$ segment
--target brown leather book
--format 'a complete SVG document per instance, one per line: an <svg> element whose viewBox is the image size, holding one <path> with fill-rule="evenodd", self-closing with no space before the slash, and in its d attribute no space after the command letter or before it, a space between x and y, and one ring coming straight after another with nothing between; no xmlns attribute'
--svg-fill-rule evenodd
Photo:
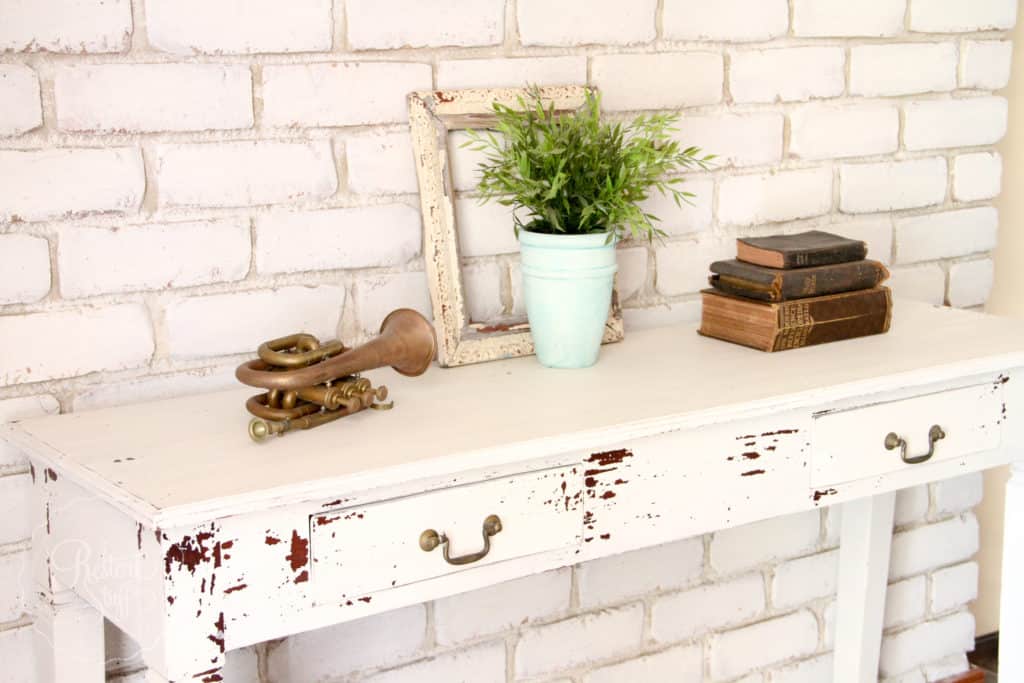
<svg viewBox="0 0 1024 683"><path fill-rule="evenodd" d="M703 302L700 334L744 345L764 351L779 351L888 332L892 310L891 292L887 287L875 287L870 289L776 303L762 302L728 295L712 289L702 290Z"/></svg>
<svg viewBox="0 0 1024 683"><path fill-rule="evenodd" d="M712 274L708 279L712 287L727 294L766 301L775 302L871 288L879 285L888 278L889 272L881 263L871 260L861 260L838 264L785 270L751 264L736 260L713 262L710 267Z"/></svg>
<svg viewBox="0 0 1024 683"><path fill-rule="evenodd" d="M737 239L737 258L742 261L773 268L785 269L818 266L854 261L865 258L868 250L864 242L821 231L808 231L802 233Z"/></svg>

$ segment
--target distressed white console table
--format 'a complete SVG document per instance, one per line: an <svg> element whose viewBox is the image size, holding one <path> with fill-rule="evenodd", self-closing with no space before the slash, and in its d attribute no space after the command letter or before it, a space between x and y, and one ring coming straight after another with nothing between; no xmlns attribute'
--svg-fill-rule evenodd
<svg viewBox="0 0 1024 683"><path fill-rule="evenodd" d="M243 390L26 421L6 428L2 435L29 454L34 472L38 524L31 543L41 598L36 622L40 677L47 681L100 682L103 678L103 616L141 643L152 681L222 681L224 651L587 560L823 505L843 503L834 681L861 683L876 681L895 490L1009 462L1024 445L1024 323L899 301L891 334L776 354L765 354L697 336L690 325L633 333L621 344L605 347L599 365L587 371L547 371L531 357L440 371L411 380L384 369L370 375L388 384L398 404L392 413L365 412L329 425L257 445L249 441ZM1024 470L1018 465L1010 486L1002 634L1002 678L1024 681ZM927 454L933 424L944 432L926 461L910 465L884 443L890 431L906 440L908 460Z"/></svg>

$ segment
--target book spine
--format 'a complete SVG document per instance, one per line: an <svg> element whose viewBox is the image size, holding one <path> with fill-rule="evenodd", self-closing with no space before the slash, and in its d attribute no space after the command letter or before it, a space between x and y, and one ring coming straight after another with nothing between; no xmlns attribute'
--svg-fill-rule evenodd
<svg viewBox="0 0 1024 683"><path fill-rule="evenodd" d="M819 266L855 261L865 258L866 254L866 245L862 243L854 243L827 249L818 249L807 251L780 251L783 258L783 269Z"/></svg>
<svg viewBox="0 0 1024 683"><path fill-rule="evenodd" d="M785 272L781 276L781 284L778 288L780 298L772 300L789 300L873 288L885 280L889 274L886 268L880 263L873 261L858 261L854 262L814 268L812 272L803 272L796 270Z"/></svg>
<svg viewBox="0 0 1024 683"><path fill-rule="evenodd" d="M772 347L773 352L888 332L891 316L891 294L889 288L881 287L853 295L814 301L796 301L783 303L778 308L778 327Z"/></svg>

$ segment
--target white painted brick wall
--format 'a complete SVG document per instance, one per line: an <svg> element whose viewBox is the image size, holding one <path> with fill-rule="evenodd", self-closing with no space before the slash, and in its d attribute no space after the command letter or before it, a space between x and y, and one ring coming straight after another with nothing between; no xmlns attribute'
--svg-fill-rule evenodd
<svg viewBox="0 0 1024 683"><path fill-rule="evenodd" d="M226 219L187 223L153 224L116 229L77 227L64 230L59 236L57 258L59 269L61 295L69 300L98 294L179 287L240 280L248 273L250 260L246 252L250 242L249 221L242 219Z"/></svg>
<svg viewBox="0 0 1024 683"><path fill-rule="evenodd" d="M42 124L42 116L39 81L35 72L27 66L19 64L0 64L0 101L4 102L4 107L0 111L0 137L17 135L31 130Z"/></svg>
<svg viewBox="0 0 1024 683"><path fill-rule="evenodd" d="M54 83L57 112L57 125L61 130L95 132L152 132L247 128L253 125L251 75L248 67L207 64L105 64L101 65L70 65L57 69Z"/></svg>
<svg viewBox="0 0 1024 683"><path fill-rule="evenodd" d="M699 0L664 0L663 24L665 37L674 40L720 40L738 42L767 40L786 34L789 20L786 0L717 0L713 4Z"/></svg>
<svg viewBox="0 0 1024 683"><path fill-rule="evenodd" d="M243 141L205 144L177 145L162 145L157 149L155 162L160 207L229 207L285 203L308 198L323 198L335 193L338 183L333 154L328 141L303 142Z"/></svg>
<svg viewBox="0 0 1024 683"><path fill-rule="evenodd" d="M649 55L629 54L596 57L591 60L591 80L602 92L602 106L607 111L630 110L665 109L716 103L722 99L723 59L722 54L710 52L690 52Z"/></svg>
<svg viewBox="0 0 1024 683"><path fill-rule="evenodd" d="M879 670L882 676L891 676L907 672L917 666L972 649L974 641L974 619L969 612L961 612L942 619L924 622L919 625L883 638Z"/></svg>
<svg viewBox="0 0 1024 683"><path fill-rule="evenodd" d="M44 238L20 234L0 235L0 304L29 303L37 301L47 295L51 285L49 243Z"/></svg>
<svg viewBox="0 0 1024 683"><path fill-rule="evenodd" d="M792 48L760 50L742 50L730 52L729 88L734 102L748 102L803 101L813 98L835 97L843 92L845 85L844 65L846 56L840 47L800 47Z"/></svg>
<svg viewBox="0 0 1024 683"><path fill-rule="evenodd" d="M717 155L714 170L687 175L695 207L653 196L643 207L663 218L666 242L624 244L619 251L619 285L629 329L696 321L709 261L733 255L735 235L824 227L868 241L872 257L895 264L890 282L897 295L963 307L982 305L991 286L996 217L989 204L1001 192L1001 161L990 147L1006 133L1006 101L992 94L1009 80L1014 0L716 0L516 0L293 0L0 0L0 337L39 340L0 351L0 421L234 387L233 367L261 341L301 329L355 343L376 332L385 314L402 305L430 314L405 99L412 90L578 83L600 86L613 116L637 109L683 113L675 139ZM543 683L606 683L630 680L730 678L730 683L818 683L829 679L835 610L832 590L840 513L836 507L629 554L231 653L230 673L240 680L507 681L540 677ZM937 617L959 617L973 594L971 556L977 543L977 477L900 492L886 623L891 683L923 683L963 668L962 623L933 625ZM478 318L524 314L516 243L506 209L475 205L475 155L458 149L458 135L450 141L469 312ZM30 631L15 620L24 597L5 576L26 552L28 476L25 458L9 447L0 452L0 675L31 681ZM137 648L113 634L111 660L138 666ZM758 646L768 632L796 639L769 652ZM68 334L92 343L67 347Z"/></svg>
<svg viewBox="0 0 1024 683"><path fill-rule="evenodd" d="M504 0L346 0L345 5L349 46L356 50L435 46L484 46L499 44L504 38Z"/></svg>
<svg viewBox="0 0 1024 683"><path fill-rule="evenodd" d="M216 54L248 54L266 52L295 52L328 51L332 46L332 0L292 0L286 4L271 0L219 0L215 3L204 0L146 0L146 17L149 42L159 50L182 55L199 53Z"/></svg>
<svg viewBox="0 0 1024 683"><path fill-rule="evenodd" d="M940 92L952 90L957 87L957 72L959 60L957 45L951 42L937 43L916 43L865 45L852 48L850 54L850 94L875 97L930 92Z"/></svg>

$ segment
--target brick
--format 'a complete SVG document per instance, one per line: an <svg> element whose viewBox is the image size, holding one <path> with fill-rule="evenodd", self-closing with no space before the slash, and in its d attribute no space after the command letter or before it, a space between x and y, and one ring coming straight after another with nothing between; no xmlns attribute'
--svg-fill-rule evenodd
<svg viewBox="0 0 1024 683"><path fill-rule="evenodd" d="M806 101L812 98L834 97L842 93L845 86L844 64L845 56L843 49L836 47L800 47L776 49L735 51L730 53L729 87L734 102Z"/></svg>
<svg viewBox="0 0 1024 683"><path fill-rule="evenodd" d="M919 485L897 491L895 500L894 519L894 525L899 527L923 521L929 510L929 490L927 485Z"/></svg>
<svg viewBox="0 0 1024 683"><path fill-rule="evenodd" d="M515 670L518 677L537 676L602 660L619 657L637 648L642 643L643 607L640 603L594 613L586 614L543 626L528 629L520 636L515 655Z"/></svg>
<svg viewBox="0 0 1024 683"><path fill-rule="evenodd" d="M504 0L346 0L345 7L349 47L356 50L375 49L390 49L408 47L479 46L500 44L504 38Z"/></svg>
<svg viewBox="0 0 1024 683"><path fill-rule="evenodd" d="M925 664L922 669L926 681L930 683L948 683L949 678L966 672L971 668L966 653L961 653L953 655L931 663Z"/></svg>
<svg viewBox="0 0 1024 683"><path fill-rule="evenodd" d="M167 305L165 313L168 353L174 358L197 358L246 352L251 353L259 343L302 330L324 339L335 339L345 294L341 287L323 285L315 287L289 287L177 299Z"/></svg>
<svg viewBox="0 0 1024 683"><path fill-rule="evenodd" d="M947 166L945 158L937 157L904 161L892 161L858 164L844 164L840 166L839 176L840 188L840 210L845 213L866 213L923 207L941 203L945 198L947 182Z"/></svg>
<svg viewBox="0 0 1024 683"><path fill-rule="evenodd" d="M343 126L403 122L407 120L407 93L431 88L431 67L427 64L395 62L331 62L324 63L266 66L263 70L263 123L275 127L310 127Z"/></svg>
<svg viewBox="0 0 1024 683"><path fill-rule="evenodd" d="M974 41L966 40L962 46L962 62L960 74L960 86L964 88L975 88L985 90L1000 90L1009 84L1012 57L1012 42L1008 40L1002 41L992 40Z"/></svg>
<svg viewBox="0 0 1024 683"><path fill-rule="evenodd" d="M34 630L32 625L0 631L0 661L4 661L4 674L8 681L14 682L21 681L33 681L38 680L35 671L34 642Z"/></svg>
<svg viewBox="0 0 1024 683"><path fill-rule="evenodd" d="M358 318L362 324L362 329L366 335L377 334L384 317L395 309L402 307L411 308L421 313L429 320L432 314L426 276L425 272L409 272L392 275L368 275L357 280L354 296Z"/></svg>
<svg viewBox="0 0 1024 683"><path fill-rule="evenodd" d="M834 594L836 590L838 574L838 551L830 551L786 562L776 567L772 587L772 606L777 609L793 607Z"/></svg>
<svg viewBox="0 0 1024 683"><path fill-rule="evenodd" d="M601 91L602 108L609 111L667 109L716 103L722 101L724 70L722 54L710 52L691 52L685 53L633 54L596 56L591 59L591 82Z"/></svg>
<svg viewBox="0 0 1024 683"><path fill-rule="evenodd" d="M955 89L957 85L958 51L955 42L940 43L909 43L862 45L851 48L850 59L850 92L855 95L874 96L886 96L932 92L943 92Z"/></svg>
<svg viewBox="0 0 1024 683"><path fill-rule="evenodd" d="M818 643L818 623L810 611L801 611L789 615L712 636L710 642L710 671L713 679L731 679L762 667L789 659L808 655L816 650Z"/></svg>
<svg viewBox="0 0 1024 683"><path fill-rule="evenodd" d="M983 477L981 472L975 472L950 479L941 480L933 485L934 506L936 515L944 516L968 511L981 503L983 496Z"/></svg>
<svg viewBox="0 0 1024 683"><path fill-rule="evenodd" d="M823 647L827 650L834 649L835 643L836 613L836 601L833 601L826 605L822 612L822 641Z"/></svg>
<svg viewBox="0 0 1024 683"><path fill-rule="evenodd" d="M568 612L571 589L572 571L568 567L518 579L481 589L437 600L434 604L435 631L438 645L447 646L497 633L535 621Z"/></svg>
<svg viewBox="0 0 1024 683"><path fill-rule="evenodd" d="M493 201L482 205L477 198L456 198L455 205L455 216L461 256L468 257L515 253L519 251L518 241L515 235L512 211L510 207L503 206Z"/></svg>
<svg viewBox="0 0 1024 683"><path fill-rule="evenodd" d="M962 2L958 0L915 0L910 4L909 27L911 31L942 33L957 33L995 29L1009 29L1015 25L1017 13L1017 0L971 0L971 2Z"/></svg>
<svg viewBox="0 0 1024 683"><path fill-rule="evenodd" d="M32 481L30 475L26 473L12 475L0 476L0 545L24 541L31 536L33 519L30 514L30 503L32 496Z"/></svg>
<svg viewBox="0 0 1024 683"><path fill-rule="evenodd" d="M0 64L0 101L4 102L4 106L0 112L0 137L17 135L34 129L42 124L41 102L39 81L35 72L27 66L19 64Z"/></svg>
<svg viewBox="0 0 1024 683"><path fill-rule="evenodd" d="M305 632L289 637L270 650L267 659L268 678L275 680L295 680L310 681L341 677L353 672L373 667L390 667L411 659L422 650L426 633L426 609L422 604L409 607L317 630Z"/></svg>
<svg viewBox="0 0 1024 683"><path fill-rule="evenodd" d="M945 298L945 273L938 264L927 264L925 265L894 268L890 269L890 277L887 283L896 297L919 301L936 305L942 305Z"/></svg>
<svg viewBox="0 0 1024 683"><path fill-rule="evenodd" d="M255 266L260 273L279 273L395 266L405 264L419 254L422 238L419 212L405 204L387 204L375 206L333 209L320 211L294 212L277 211L259 216L256 220Z"/></svg>
<svg viewBox="0 0 1024 683"><path fill-rule="evenodd" d="M899 219L896 220L897 263L908 263L960 256L988 251L995 247L998 228L998 213L994 207L979 207Z"/></svg>
<svg viewBox="0 0 1024 683"><path fill-rule="evenodd" d="M487 154L465 145L471 142L465 131L453 131L449 133L447 143L452 184L456 191L466 191L475 189L479 183L479 165L486 161ZM500 139L500 135L496 134L496 138Z"/></svg>
<svg viewBox="0 0 1024 683"><path fill-rule="evenodd" d="M48 294L51 282L50 271L49 245L46 239L28 235L14 233L0 235L0 304L27 303L38 301Z"/></svg>
<svg viewBox="0 0 1024 683"><path fill-rule="evenodd" d="M647 683L668 682L684 683L690 681L701 681L703 674L703 654L700 645L674 647L661 652L633 659L617 664L596 669L583 677L583 683L620 683L624 681L634 681Z"/></svg>
<svg viewBox="0 0 1024 683"><path fill-rule="evenodd" d="M243 648L229 650L225 655L225 664L223 673L226 680L245 681L254 681L259 679L259 666L258 657L254 645Z"/></svg>
<svg viewBox="0 0 1024 683"><path fill-rule="evenodd" d="M118 382L108 382L79 389L73 400L73 408L75 412L178 397L206 393L238 387L234 374L235 364L224 365L198 368Z"/></svg>
<svg viewBox="0 0 1024 683"><path fill-rule="evenodd" d="M639 330L697 322L700 318L701 304L699 300L695 299L687 301L662 303L643 308L623 308L623 313L625 325L628 330Z"/></svg>
<svg viewBox="0 0 1024 683"><path fill-rule="evenodd" d="M122 52L129 48L133 25L132 21L130 0L52 0L48 2L25 2L21 0L0 0L0 16L6 18L0 24L0 52L9 51L15 52L98 53Z"/></svg>
<svg viewBox="0 0 1024 683"><path fill-rule="evenodd" d="M813 550L817 543L820 525L820 515L817 510L770 519L716 532L712 540L710 551L712 569L722 574L735 573L768 562L808 553Z"/></svg>
<svg viewBox="0 0 1024 683"><path fill-rule="evenodd" d="M336 192L338 184L330 142L325 140L296 143L266 140L200 144L162 145L157 148L155 165L158 182L159 206L164 207L191 206L208 207L252 206L328 197Z"/></svg>
<svg viewBox="0 0 1024 683"><path fill-rule="evenodd" d="M905 577L926 571L932 568L968 559L977 552L979 541L979 529L976 517L972 513L945 521L894 534L891 552L889 576L891 580Z"/></svg>
<svg viewBox="0 0 1024 683"><path fill-rule="evenodd" d="M30 607L29 598L31 594L31 576L29 554L26 550L4 554L0 554L0 585L4 586L4 590L0 596L0 622L9 622L20 618L29 612Z"/></svg>
<svg viewBox="0 0 1024 683"><path fill-rule="evenodd" d="M748 114L723 114L704 116L686 116L678 124L679 131L673 137L686 146L698 146L708 153L716 155L715 167L742 166L771 164L781 160L783 141L784 118L781 113L765 112Z"/></svg>
<svg viewBox="0 0 1024 683"><path fill-rule="evenodd" d="M133 132L188 131L248 128L253 125L252 87L250 69L242 65L187 64L89 64L58 67L55 76L55 92L58 127L63 130L93 132Z"/></svg>
<svg viewBox="0 0 1024 683"><path fill-rule="evenodd" d="M622 601L627 598L682 587L699 579L703 571L703 538L697 537L690 539L626 553L587 562L577 568L577 578L580 606L585 609Z"/></svg>
<svg viewBox="0 0 1024 683"><path fill-rule="evenodd" d="M930 610L934 614L938 614L962 607L967 603L976 599L978 595L978 583L979 575L978 564L974 562L969 562L936 571L932 574L929 595Z"/></svg>
<svg viewBox="0 0 1024 683"><path fill-rule="evenodd" d="M898 149L899 113L895 106L881 105L807 105L794 110L791 116L790 154L805 159L818 159L889 154Z"/></svg>
<svg viewBox="0 0 1024 683"><path fill-rule="evenodd" d="M749 574L735 579L716 582L683 592L657 598L651 608L651 636L656 642L665 643L688 640L703 634L752 620L763 613L766 607L764 581L760 574Z"/></svg>
<svg viewBox="0 0 1024 683"><path fill-rule="evenodd" d="M700 177L688 177L686 182L678 188L696 195L687 202L676 203L674 199L653 190L648 198L640 203L640 207L644 212L657 216L660 220L655 222L656 226L671 236L686 235L707 231L711 228L714 185L712 178Z"/></svg>
<svg viewBox="0 0 1024 683"><path fill-rule="evenodd" d="M146 0L146 20L149 41L155 49L178 54L243 54L329 51L332 46L332 22L331 0L294 0L285 4L272 0L219 0L215 3L204 0Z"/></svg>
<svg viewBox="0 0 1024 683"><path fill-rule="evenodd" d="M993 144L1002 139L1006 132L1008 111L1006 98L992 96L950 100L933 100L911 103L905 106L904 146L909 150L916 150Z"/></svg>
<svg viewBox="0 0 1024 683"><path fill-rule="evenodd" d="M421 683L425 681L444 681L448 683L506 683L506 649L503 641L452 652L430 659L362 679L367 683Z"/></svg>
<svg viewBox="0 0 1024 683"><path fill-rule="evenodd" d="M694 294L707 286L707 264L716 260L734 257L735 242L708 236L704 236L695 241L679 241L665 242L657 246L655 251L656 269L655 274L657 291L666 296L675 296L685 294Z"/></svg>
<svg viewBox="0 0 1024 683"><path fill-rule="evenodd" d="M768 680L772 683L818 683L831 680L834 670L832 654L826 654L789 665L772 671Z"/></svg>
<svg viewBox="0 0 1024 683"><path fill-rule="evenodd" d="M56 398L48 393L39 395L19 397L0 400L0 424L11 422L23 419L55 414L60 413L60 407ZM9 470L27 467L28 461L21 451L14 446L5 442L0 442L0 473Z"/></svg>
<svg viewBox="0 0 1024 683"><path fill-rule="evenodd" d="M922 576L917 576L910 579L893 583L887 587L883 625L885 629L896 628L919 620L924 616L926 605L926 578Z"/></svg>
<svg viewBox="0 0 1024 683"><path fill-rule="evenodd" d="M655 38L655 26L656 0L636 0L627 4L614 0L563 0L557 3L552 3L546 0L523 0L517 4L517 15L520 38L523 45L551 45L570 46L592 44L626 45L650 42Z"/></svg>
<svg viewBox="0 0 1024 683"><path fill-rule="evenodd" d="M491 322L502 315L504 306L501 297L501 269L498 263L492 261L472 263L463 266L462 271L465 300L465 310L471 322L482 323Z"/></svg>
<svg viewBox="0 0 1024 683"><path fill-rule="evenodd" d="M140 207L145 187L143 164L140 151L135 148L112 147L103 149L70 148L24 151L0 149L0 176L3 180L4 191L0 196L0 221L30 221L77 216L91 213L135 211Z"/></svg>
<svg viewBox="0 0 1024 683"><path fill-rule="evenodd" d="M1002 176L1002 158L998 152L979 152L955 156L953 163L953 198L958 201L972 201L995 198L1000 192Z"/></svg>
<svg viewBox="0 0 1024 683"><path fill-rule="evenodd" d="M241 218L184 223L152 224L113 229L76 227L62 230L58 244L58 263L62 297L71 299L100 294L144 290L158 290L217 282L235 281L244 278L249 269L251 243L248 219Z"/></svg>
<svg viewBox="0 0 1024 683"><path fill-rule="evenodd" d="M411 138L408 133L402 132L354 136L346 140L346 161L349 190L358 194L385 194L416 193L418 189Z"/></svg>
<svg viewBox="0 0 1024 683"><path fill-rule="evenodd" d="M994 265L992 259L983 259L958 263L950 265L948 301L950 306L961 308L979 306L985 303L988 299L994 283Z"/></svg>
<svg viewBox="0 0 1024 683"><path fill-rule="evenodd" d="M788 7L786 0L717 0L713 3L708 3L703 0L665 0L663 11L663 29L665 37L670 40L710 40L736 42L768 40L786 34L789 22Z"/></svg>
<svg viewBox="0 0 1024 683"><path fill-rule="evenodd" d="M0 338L34 340L31 344L20 345L17 355L0 358L0 386L67 378L103 370L111 371L137 367L148 363L154 349L151 325L146 308L139 304L127 304L15 316L0 317ZM89 340L88 344L67 345L67 339Z"/></svg>
<svg viewBox="0 0 1024 683"><path fill-rule="evenodd" d="M587 83L587 57L579 56L444 60L439 61L437 72L437 88L445 89L515 87L523 87L528 84L545 85L583 84Z"/></svg>
<svg viewBox="0 0 1024 683"><path fill-rule="evenodd" d="M928 621L903 631L883 637L879 667L881 676L892 676L906 672L918 666L951 655L973 650L974 644L974 619L970 613L959 613L939 620Z"/></svg>
<svg viewBox="0 0 1024 683"><path fill-rule="evenodd" d="M721 182L719 190L718 218L720 223L727 225L749 225L793 220L821 215L829 212L832 205L833 174L829 167L816 168L749 175L726 177Z"/></svg>
<svg viewBox="0 0 1024 683"><path fill-rule="evenodd" d="M793 33L797 36L824 37L852 37L856 36L877 37L897 35L903 31L906 0L864 0L860 2L851 3L846 0L793 0Z"/></svg>
<svg viewBox="0 0 1024 683"><path fill-rule="evenodd" d="M616 274L615 284L618 295L620 301L625 302L642 290L647 280L648 252L647 247L634 247L617 250L617 260L618 270Z"/></svg>
<svg viewBox="0 0 1024 683"><path fill-rule="evenodd" d="M893 223L889 217L861 219L845 222L832 226L839 234L866 242L868 249L868 257L888 265L891 261L893 238Z"/></svg>

